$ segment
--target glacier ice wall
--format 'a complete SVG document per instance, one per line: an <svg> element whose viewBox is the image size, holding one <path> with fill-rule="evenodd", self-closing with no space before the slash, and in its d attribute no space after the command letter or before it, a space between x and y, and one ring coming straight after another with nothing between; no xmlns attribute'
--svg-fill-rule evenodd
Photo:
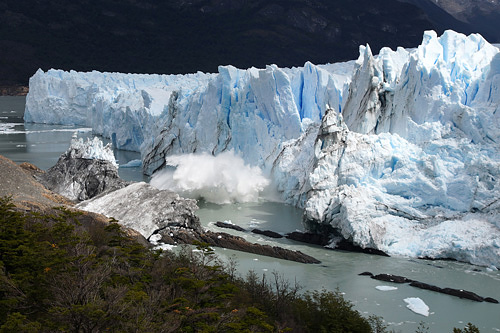
<svg viewBox="0 0 500 333"><path fill-rule="evenodd" d="M341 114L328 109L317 132L284 146L283 158L277 161L274 172L284 191L292 194L286 198L304 208L305 218L313 229L323 228L362 247L375 248L394 255L437 258L452 258L483 265L500 265L500 232L498 218L500 211L500 166L498 96L498 67L499 51L477 35L466 36L449 31L439 38L434 32L426 32L422 45L412 51L382 49L378 57L373 57L369 47L361 47L346 102ZM314 143L314 152L303 166L307 171L296 169L297 161L303 153L299 147L308 140ZM300 174L298 182L290 185L288 175Z"/></svg>
<svg viewBox="0 0 500 333"><path fill-rule="evenodd" d="M230 66L220 66L218 74L162 75L140 75L92 72L88 73L66 72L58 70L38 71L30 80L30 88L25 113L25 122L76 124L92 127L94 132L111 138L116 148L141 151L146 172L151 173L165 165L165 155L204 152L215 155L226 150L233 150L253 165L264 166L278 151L279 144L283 141L295 138L302 132L302 119L320 121L327 104L340 109L343 105L342 97L347 90L353 62L318 66L307 62L303 68L281 69L274 65L261 69L240 70Z"/></svg>
<svg viewBox="0 0 500 333"><path fill-rule="evenodd" d="M270 177L285 201L303 208L306 225L313 230L327 230L360 246L375 248L393 255L440 258L453 258L483 265L500 265L499 185L500 161L499 142L500 52L477 34L466 36L449 30L439 37L430 30L424 34L422 45L414 49L383 49L374 57L368 45L360 47L360 58L355 62L317 66L309 63L300 68L282 69L275 66L242 70L229 66L221 66L218 73L174 76L39 71L31 79L25 117L26 121L57 123L74 123L92 127L96 133L110 137L117 148L141 151L145 171L151 173L165 166L167 155L205 152L214 155L230 150L243 157L246 163L263 168Z"/></svg>

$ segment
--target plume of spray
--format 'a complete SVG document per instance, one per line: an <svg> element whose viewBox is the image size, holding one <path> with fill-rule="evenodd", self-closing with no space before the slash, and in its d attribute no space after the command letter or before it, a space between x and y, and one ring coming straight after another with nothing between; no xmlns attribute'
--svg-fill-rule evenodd
<svg viewBox="0 0 500 333"><path fill-rule="evenodd" d="M259 167L246 165L243 159L230 150L215 156L206 153L200 154L191 154L170 156L166 158L167 168L155 173L151 180L151 185L160 189L167 189L176 192L185 197L196 198L203 198L207 201L218 204L241 202L254 202L258 200L260 194L270 183L268 179L264 177Z"/></svg>

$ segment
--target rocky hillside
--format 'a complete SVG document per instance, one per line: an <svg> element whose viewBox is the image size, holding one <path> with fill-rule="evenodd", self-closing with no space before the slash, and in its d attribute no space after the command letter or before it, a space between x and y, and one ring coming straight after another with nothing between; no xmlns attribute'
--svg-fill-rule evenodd
<svg viewBox="0 0 500 333"><path fill-rule="evenodd" d="M449 26L449 28L464 32L473 32L482 34L487 40L493 43L500 42L500 0L401 0L415 5L426 12L431 21L436 23L440 22Z"/></svg>
<svg viewBox="0 0 500 333"><path fill-rule="evenodd" d="M172 0L160 2L151 0L130 0L126 1L108 0L86 0L70 2L60 0L30 1L3 0L0 6L0 84L27 84L29 78L39 67L45 70L50 68L148 73L184 73L200 71L214 72L219 64L230 64L244 68L275 63L281 66L303 65L305 61L324 63L357 58L359 44L369 43L376 53L381 46L414 46L420 43L423 30L429 29L443 30L446 26L438 22L433 23L423 11L410 4L392 0L340 0L335 2L324 0L237 0Z"/></svg>

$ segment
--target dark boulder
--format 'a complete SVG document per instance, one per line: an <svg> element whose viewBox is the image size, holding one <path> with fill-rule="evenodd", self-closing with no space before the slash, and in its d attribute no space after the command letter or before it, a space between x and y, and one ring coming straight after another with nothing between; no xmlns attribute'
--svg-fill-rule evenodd
<svg viewBox="0 0 500 333"><path fill-rule="evenodd" d="M460 290L451 288L442 288L442 293L454 296L471 300L479 302L483 302L484 298L472 292L464 290Z"/></svg>
<svg viewBox="0 0 500 333"><path fill-rule="evenodd" d="M386 253L380 250L372 248L364 248L354 244L351 241L343 239L339 241L335 244L335 249L340 250L342 250L352 252L358 252L368 254L383 256L388 257L390 256Z"/></svg>
<svg viewBox="0 0 500 333"><path fill-rule="evenodd" d="M362 276L368 276L372 277L374 275L370 272L364 272L357 275Z"/></svg>
<svg viewBox="0 0 500 333"><path fill-rule="evenodd" d="M377 274L379 275L374 275L370 277L373 279L389 282L398 283L402 284L403 283L408 283L413 281L405 277L401 276L394 275L390 274Z"/></svg>
<svg viewBox="0 0 500 333"><path fill-rule="evenodd" d="M253 228L252 233L254 233L266 236L272 238L281 238L284 236L280 234L273 231L267 230L254 229Z"/></svg>
<svg viewBox="0 0 500 333"><path fill-rule="evenodd" d="M413 281L410 283L410 287L411 286L422 289L429 290L442 293L442 288L432 285L424 283L417 281Z"/></svg>
<svg viewBox="0 0 500 333"><path fill-rule="evenodd" d="M499 301L495 299L490 297L487 297L483 299L485 300L483 301L496 304L499 304Z"/></svg>
<svg viewBox="0 0 500 333"><path fill-rule="evenodd" d="M300 242L317 245L324 246L328 244L330 240L331 239L327 236L320 234L311 233L305 232L306 233L302 232L294 231L296 232L287 233L286 238Z"/></svg>
<svg viewBox="0 0 500 333"><path fill-rule="evenodd" d="M229 223L218 221L215 224L217 227L222 228L232 229L238 231L242 231L242 232L246 231L245 229L237 225L236 225Z"/></svg>

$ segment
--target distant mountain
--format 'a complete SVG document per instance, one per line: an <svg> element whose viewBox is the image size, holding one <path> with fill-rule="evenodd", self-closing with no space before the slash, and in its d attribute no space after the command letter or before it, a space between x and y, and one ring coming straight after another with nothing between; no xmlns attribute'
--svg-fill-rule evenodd
<svg viewBox="0 0 500 333"><path fill-rule="evenodd" d="M454 30L469 33L473 32L482 34L486 39L492 43L500 43L500 0L401 0L415 5L424 11L432 22L436 24L443 24Z"/></svg>
<svg viewBox="0 0 500 333"><path fill-rule="evenodd" d="M376 53L382 46L417 46L421 41L423 31L429 29L444 30L445 26L414 5L394 0L230 0L172 0L166 1L144 0L81 0L77 1L51 0L22 1L16 0L3 0L0 5L0 84L27 84L28 79L39 67L45 70L50 68L146 73L184 73L200 71L215 72L219 64L231 64L243 68L254 66L259 67L274 63L280 66L299 66L305 62L324 63L357 58L359 45L369 43ZM459 25L458 21L449 14L449 21Z"/></svg>

